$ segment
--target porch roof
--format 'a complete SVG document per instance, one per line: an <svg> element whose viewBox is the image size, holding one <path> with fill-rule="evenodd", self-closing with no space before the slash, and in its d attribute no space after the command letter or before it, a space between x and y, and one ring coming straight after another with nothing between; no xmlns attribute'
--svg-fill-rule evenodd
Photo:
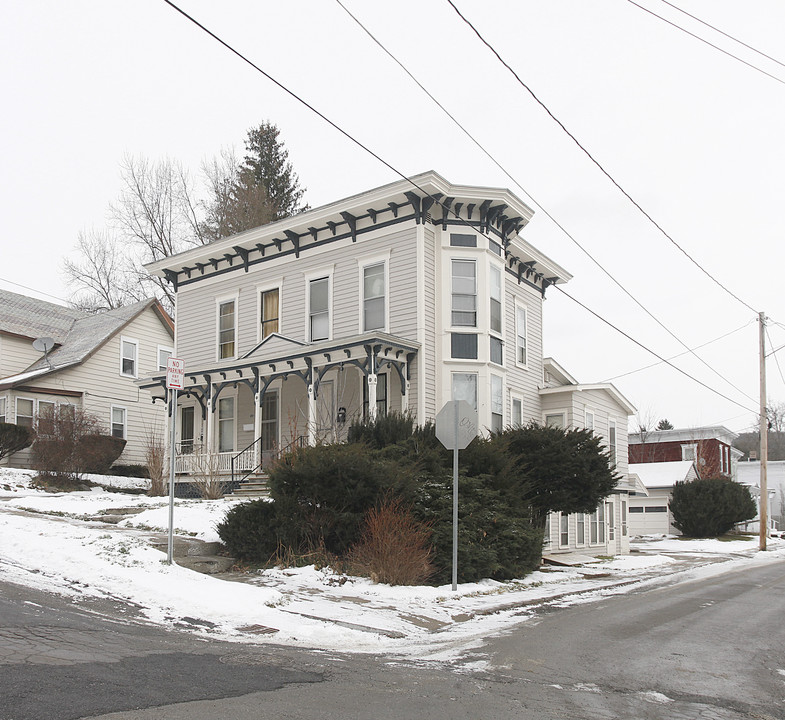
<svg viewBox="0 0 785 720"><path fill-rule="evenodd" d="M389 334L373 332L340 339L325 340L307 344L281 336L276 337L292 344L291 351L284 353L266 347L264 342L260 343L247 355L225 362L216 362L193 368L188 367L187 357L183 392L203 400L211 400L214 408L217 397L225 387L247 384L254 394L263 395L273 380L294 375L317 387L321 379L328 370L353 364L366 374L380 370L387 366L395 369L403 380L408 379L408 366L420 348L420 343ZM166 374L161 374L136 382L140 387L150 391L162 399L166 384Z"/></svg>

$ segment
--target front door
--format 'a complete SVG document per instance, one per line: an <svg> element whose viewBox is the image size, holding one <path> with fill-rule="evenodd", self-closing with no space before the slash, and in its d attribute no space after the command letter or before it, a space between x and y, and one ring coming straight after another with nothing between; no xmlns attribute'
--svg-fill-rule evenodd
<svg viewBox="0 0 785 720"><path fill-rule="evenodd" d="M262 466L267 467L271 461L275 459L279 450L279 427L278 394L278 390L268 390L264 395L262 402L260 423L261 423L260 433L261 439Z"/></svg>
<svg viewBox="0 0 785 720"><path fill-rule="evenodd" d="M180 454L192 454L194 450L194 421L195 415L193 406L185 406L181 408L180 429Z"/></svg>
<svg viewBox="0 0 785 720"><path fill-rule="evenodd" d="M326 443L330 443L334 442L335 436L335 423L336 419L334 391L334 382L331 380L327 381L322 381L319 385L316 407L315 430L317 442Z"/></svg>

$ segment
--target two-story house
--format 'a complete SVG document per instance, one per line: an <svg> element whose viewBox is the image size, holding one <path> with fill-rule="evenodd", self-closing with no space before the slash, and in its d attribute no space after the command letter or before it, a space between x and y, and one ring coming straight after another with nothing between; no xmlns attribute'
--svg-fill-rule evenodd
<svg viewBox="0 0 785 720"><path fill-rule="evenodd" d="M279 451L299 442L339 441L345 438L351 419L391 411L410 411L420 423L433 419L446 401L461 398L477 409L480 426L488 431L544 419L543 410L554 396L559 408L569 401L545 390L542 342L542 305L548 287L569 281L569 273L526 241L521 234L533 211L507 189L453 185L434 172L428 172L403 180L152 263L147 270L168 279L176 291L176 355L185 362L186 380L178 409L179 472L188 473L190 458L202 452L217 453L222 468L251 471ZM626 466L627 401L614 410L603 432L613 431L622 475ZM560 391L566 399L573 392L589 397L593 391L580 386ZM163 395L160 376L143 385ZM607 405L597 400L598 419Z"/></svg>
<svg viewBox="0 0 785 720"><path fill-rule="evenodd" d="M150 393L137 387L137 379L166 369L166 361L172 351L174 330L171 319L156 300L151 299L111 311L92 314L0 289L0 421L38 428L38 420L56 412L73 412L76 407L95 417L106 432L125 439L127 443L119 462L123 464L145 464L145 442L151 432L164 433L165 413L161 405L153 405ZM14 467L29 467L29 448L4 459L2 463Z"/></svg>

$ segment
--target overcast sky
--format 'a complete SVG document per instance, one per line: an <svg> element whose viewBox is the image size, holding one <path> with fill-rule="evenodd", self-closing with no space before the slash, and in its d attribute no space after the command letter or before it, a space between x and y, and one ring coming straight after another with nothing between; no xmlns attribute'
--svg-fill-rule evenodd
<svg viewBox="0 0 785 720"><path fill-rule="evenodd" d="M564 289L598 314L665 358L684 352L684 347L646 314L546 216L546 211L657 319L692 349L726 335L698 351L708 367L689 354L673 362L728 398L723 398L663 365L627 375L658 360L556 290L547 291L544 350L583 383L612 380L648 420L669 419L677 428L712 423L743 431L753 423L758 393L757 311L766 311L773 349L784 344L783 265L785 67L752 52L656 0L639 3L779 78L779 82L715 50L623 0L455 0L456 5L549 108L641 206L703 267L739 299L719 287L681 253L614 187L464 24L446 0L341 1L512 174L515 184L474 145L333 0L180 0L180 6L407 176L432 168L454 183L508 187L537 211L522 235L575 276ZM315 207L399 178L160 0L5 0L0 7L0 144L0 215L3 225L0 287L49 299L70 297L61 271L81 229L107 227L107 208L120 191L119 164L124 154L181 160L198 182L201 163L231 145L240 150L248 129L267 119L277 124L311 206ZM677 6L784 63L785 4L777 1L675 0ZM769 399L785 402L785 381L773 355L768 361Z"/></svg>

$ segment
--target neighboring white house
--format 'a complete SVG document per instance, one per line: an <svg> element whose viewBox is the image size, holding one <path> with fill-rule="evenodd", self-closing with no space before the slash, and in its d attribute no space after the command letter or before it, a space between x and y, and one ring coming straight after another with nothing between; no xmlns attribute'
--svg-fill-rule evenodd
<svg viewBox="0 0 785 720"><path fill-rule="evenodd" d="M769 527L773 530L781 527L785 519L785 461L769 461L767 463L767 486ZM760 526L760 479L761 465L760 461L752 461L748 462L737 462L737 481L749 488L758 509L758 514L755 519L742 525L742 529L752 532L759 532Z"/></svg>
<svg viewBox="0 0 785 720"><path fill-rule="evenodd" d="M173 348L173 328L171 320L157 301L152 299L111 311L92 314L6 291L0 290L0 421L33 427L40 417L56 411L69 412L71 407L80 408L97 418L106 432L127 440L127 445L118 462L125 464L144 464L145 437L152 431L163 432L166 412L161 404L153 405L150 392L138 389L136 380L166 368L166 360ZM2 464L25 468L29 461L29 448L5 459ZM54 346L46 354L34 348L32 342L40 338L50 338Z"/></svg>
<svg viewBox="0 0 785 720"><path fill-rule="evenodd" d="M634 536L658 534L681 534L672 524L672 517L669 504L674 485L678 482L694 480L698 477L694 460L681 460L667 462L633 463L629 464L629 472L642 486L630 492L629 503L629 522L630 534Z"/></svg>
<svg viewBox="0 0 785 720"><path fill-rule="evenodd" d="M433 419L447 400L464 399L477 410L480 427L486 432L562 414L562 424L581 427L591 421L615 454L620 475L627 474L627 417L634 410L611 385L579 385L567 379L545 382L546 371L554 378L557 365L543 359L542 307L547 287L569 281L568 272L527 242L521 234L533 211L507 189L453 185L432 171L406 181L401 180L147 265L149 272L168 279L176 292L176 355L185 362L186 381L178 412L179 471L186 480L199 452L218 453L222 469L237 480L292 444L345 440L351 420L393 411L410 411L419 423ZM584 549L596 554L623 551L626 534L626 502L619 491L591 517L569 518L565 544L557 537L553 549ZM143 385L163 396L163 380L160 376ZM563 521L552 519L551 530Z"/></svg>

